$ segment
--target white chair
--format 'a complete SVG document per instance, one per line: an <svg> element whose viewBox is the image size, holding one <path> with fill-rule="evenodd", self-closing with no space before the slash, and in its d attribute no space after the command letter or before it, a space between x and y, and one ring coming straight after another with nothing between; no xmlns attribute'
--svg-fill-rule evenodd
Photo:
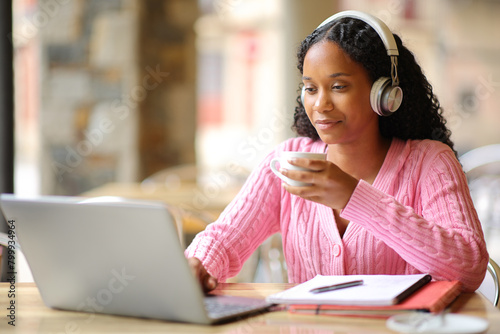
<svg viewBox="0 0 500 334"><path fill-rule="evenodd" d="M460 161L467 176L471 196L483 228L486 240L489 245L489 249L496 244L496 240L488 240L500 232L500 144L493 144L474 149L460 156Z"/></svg>
<svg viewBox="0 0 500 334"><path fill-rule="evenodd" d="M498 257L500 248L497 247L500 230L500 144L494 144L476 148L464 154L460 157L460 161L467 176L471 196L483 228L485 238L490 256ZM488 270L485 278L478 290L481 293L497 307L499 307L499 287L500 269L496 262L490 258L488 266Z"/></svg>
<svg viewBox="0 0 500 334"><path fill-rule="evenodd" d="M490 301L491 301L494 306L500 308L499 302L500 296L500 268L495 261L490 258L488 265L487 272L485 278L480 286L477 291L482 294Z"/></svg>
<svg viewBox="0 0 500 334"><path fill-rule="evenodd" d="M463 166L463 168L466 173L470 173L471 171L481 167L500 162L500 144L493 144L476 148L467 152L460 156L460 161Z"/></svg>

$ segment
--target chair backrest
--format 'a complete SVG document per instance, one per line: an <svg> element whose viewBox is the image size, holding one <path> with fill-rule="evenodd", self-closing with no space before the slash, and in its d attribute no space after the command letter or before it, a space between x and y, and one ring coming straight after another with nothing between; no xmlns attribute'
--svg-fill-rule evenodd
<svg viewBox="0 0 500 334"><path fill-rule="evenodd" d="M460 156L460 161L467 176L471 196L483 228L485 239L489 239L493 231L500 229L500 144L493 144L474 149Z"/></svg>
<svg viewBox="0 0 500 334"><path fill-rule="evenodd" d="M467 176L472 199L482 225L487 246L496 242L493 238L497 235L492 233L492 230L500 228L500 144L493 144L474 149L464 154L460 157L460 161ZM481 293L497 307L500 307L499 304L500 285L499 281L500 275L500 269L496 262L490 258L486 275L484 280L478 290ZM491 257L493 253L493 248L487 247ZM495 252L497 257L499 252Z"/></svg>
<svg viewBox="0 0 500 334"><path fill-rule="evenodd" d="M493 164L500 162L500 144L493 144L480 147L469 151L462 155L461 155L459 159L462 165L465 172L469 173L476 169Z"/></svg>
<svg viewBox="0 0 500 334"><path fill-rule="evenodd" d="M494 306L499 307L500 291L500 268L496 262L490 258L485 278L480 286L477 291L484 295L487 299L491 301Z"/></svg>

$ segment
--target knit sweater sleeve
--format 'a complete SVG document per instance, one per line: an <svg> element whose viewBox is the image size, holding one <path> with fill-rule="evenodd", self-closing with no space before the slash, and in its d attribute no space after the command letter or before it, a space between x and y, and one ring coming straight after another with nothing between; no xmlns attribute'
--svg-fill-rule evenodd
<svg viewBox="0 0 500 334"><path fill-rule="evenodd" d="M407 180L406 189L415 192L415 202L410 206L406 206L392 196L388 195L362 180L358 184L349 202L342 212L342 217L362 226L399 254L408 263L407 272L429 272L435 280L458 280L463 283L464 291L474 291L480 286L485 274L488 260L488 256L482 230L470 196L465 176L458 162L450 150L439 153L428 163L418 179Z"/></svg>
<svg viewBox="0 0 500 334"><path fill-rule="evenodd" d="M185 252L185 257L195 257L199 259L210 274L222 282L236 275L241 269L244 263L261 243L271 235L279 231L280 201L281 182L274 175L269 167L270 160L276 156L276 151L272 151L253 171L236 197L221 214L218 220L208 225L206 229L197 235Z"/></svg>

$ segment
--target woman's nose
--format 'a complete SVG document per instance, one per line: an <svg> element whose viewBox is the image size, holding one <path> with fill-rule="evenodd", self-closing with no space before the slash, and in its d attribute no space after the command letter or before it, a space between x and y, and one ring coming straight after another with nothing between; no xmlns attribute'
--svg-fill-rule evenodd
<svg viewBox="0 0 500 334"><path fill-rule="evenodd" d="M328 93L323 91L324 92L320 92L315 96L317 97L314 104L314 110L318 112L323 112L330 111L333 107L333 103Z"/></svg>

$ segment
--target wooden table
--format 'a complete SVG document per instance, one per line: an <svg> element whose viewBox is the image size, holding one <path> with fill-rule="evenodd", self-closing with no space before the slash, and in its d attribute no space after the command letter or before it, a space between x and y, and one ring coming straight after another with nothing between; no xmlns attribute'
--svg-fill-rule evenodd
<svg viewBox="0 0 500 334"><path fill-rule="evenodd" d="M284 310L280 310L262 314L239 321L221 325L211 326L205 326L167 322L157 320L133 318L105 315L96 315L89 321L89 314L83 313L55 310L48 308L43 304L38 290L34 283L19 283L15 285L16 298L15 303L15 327L8 325L7 310L10 300L8 296L9 283L0 283L0 333L138 333L224 333L231 334L270 333L327 334L394 333L385 326L385 320L379 319L300 315L292 314ZM478 294L468 293L460 296L451 307L451 312L476 316L487 319L491 323L487 333L500 333L500 311L492 306L485 298ZM219 285L218 292L232 295L262 297L266 296L292 286L291 284L227 283Z"/></svg>

